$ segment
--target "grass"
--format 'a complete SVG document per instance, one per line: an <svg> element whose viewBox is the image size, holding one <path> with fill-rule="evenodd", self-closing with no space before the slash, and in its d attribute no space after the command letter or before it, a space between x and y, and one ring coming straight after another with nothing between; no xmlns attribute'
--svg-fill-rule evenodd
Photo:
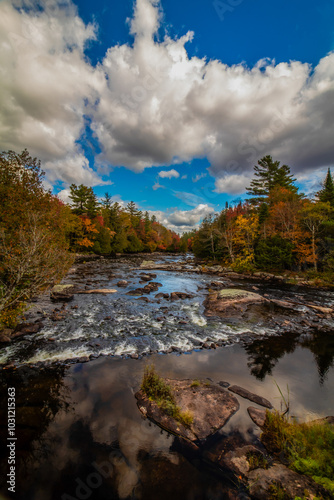
<svg viewBox="0 0 334 500"><path fill-rule="evenodd" d="M299 424L294 422L290 422L288 418L278 412L271 412L267 411L263 432L261 436L262 441L270 452L283 455L290 469L302 474L309 476L317 483L321 485L334 496L334 430L333 426L327 423L305 423Z"/></svg>
<svg viewBox="0 0 334 500"><path fill-rule="evenodd" d="M260 452L258 453L250 451L246 453L246 458L249 464L249 469L252 470L259 468L268 469L269 465L268 462L264 456Z"/></svg>
<svg viewBox="0 0 334 500"><path fill-rule="evenodd" d="M194 387L199 387L201 384L199 380L195 379L195 381L194 379L191 385L192 389Z"/></svg>
<svg viewBox="0 0 334 500"><path fill-rule="evenodd" d="M142 380L141 389L149 399L155 401L161 410L182 424L186 427L190 427L193 422L193 417L190 411L182 412L180 408L176 403L171 387L165 382L163 378L158 375L153 364L145 367L144 375Z"/></svg>

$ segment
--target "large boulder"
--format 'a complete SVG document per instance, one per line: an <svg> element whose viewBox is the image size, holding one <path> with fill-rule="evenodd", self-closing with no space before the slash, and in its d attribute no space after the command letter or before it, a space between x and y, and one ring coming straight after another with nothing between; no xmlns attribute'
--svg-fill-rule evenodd
<svg viewBox="0 0 334 500"><path fill-rule="evenodd" d="M224 289L210 293L204 303L206 316L232 317L239 316L246 311L250 306L263 304L269 301L267 299L256 293L239 289Z"/></svg>
<svg viewBox="0 0 334 500"><path fill-rule="evenodd" d="M143 414L151 419L161 427L176 435L194 441L202 441L206 439L224 426L233 414L237 412L239 408L239 403L233 395L218 385L212 385L206 382L197 382L194 384L192 380L174 380L166 379L166 383L170 386L174 395L176 404L180 407L181 412L187 412L193 416L193 420L191 424L188 428L181 424L161 410L155 401L150 401L142 391L136 392L137 403L140 410Z"/></svg>

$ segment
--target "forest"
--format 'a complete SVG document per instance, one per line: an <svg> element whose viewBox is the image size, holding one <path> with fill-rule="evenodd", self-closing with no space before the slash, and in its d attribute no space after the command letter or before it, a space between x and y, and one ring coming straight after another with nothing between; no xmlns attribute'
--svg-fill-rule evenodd
<svg viewBox="0 0 334 500"><path fill-rule="evenodd" d="M271 156L263 157L254 168L254 177L248 189L248 199L233 206L226 205L225 209L204 219L198 231L178 235L165 227L147 212L140 211L132 201L125 206L113 201L111 195L106 193L103 199L99 200L91 187L72 184L70 188L70 203L66 204L43 187L44 175L39 160L30 156L28 150L19 154L12 151L3 152L0 156L0 325L8 326L14 323L28 300L58 281L64 276L74 260L75 254L92 252L101 255L112 256L121 253L153 252L157 251L180 252L193 251L196 257L230 266L237 272L252 272L258 269L279 271L286 270L322 272L331 274L334 270L334 187L330 169L321 189L312 200L299 193L289 167L273 160Z"/></svg>

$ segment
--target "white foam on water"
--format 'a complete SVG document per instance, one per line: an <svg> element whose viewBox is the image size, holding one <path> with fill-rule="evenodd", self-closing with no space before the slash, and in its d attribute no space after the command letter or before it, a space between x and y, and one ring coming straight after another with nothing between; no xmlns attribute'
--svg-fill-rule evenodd
<svg viewBox="0 0 334 500"><path fill-rule="evenodd" d="M202 327L207 326L207 319L200 315L195 313L196 312L191 311L189 315L193 324L197 325Z"/></svg>
<svg viewBox="0 0 334 500"><path fill-rule="evenodd" d="M73 358L77 358L88 355L91 353L86 347L82 346L75 349L70 349L72 348L67 349L57 352L49 352L42 350L38 350L35 355L26 361L26 363L31 364L39 362L54 361L60 361Z"/></svg>

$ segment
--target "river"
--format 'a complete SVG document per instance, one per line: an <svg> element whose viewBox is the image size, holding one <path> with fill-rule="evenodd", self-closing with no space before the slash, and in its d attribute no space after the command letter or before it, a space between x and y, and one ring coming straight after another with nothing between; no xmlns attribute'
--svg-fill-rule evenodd
<svg viewBox="0 0 334 500"><path fill-rule="evenodd" d="M196 272L189 257L159 256L155 258L155 265L183 265L183 271L154 270L154 281L160 284L159 291L140 297L127 294L142 285L143 271L140 258L114 260L108 259L76 264L63 282L83 288L116 289L114 294L78 294L63 310L60 304L51 304L48 293L37 300L26 315L28 321L43 320L43 328L37 333L16 341L0 350L0 364L16 365L1 371L1 442L5 443L7 428L7 387L16 387L16 494L11 497L2 478L0 498L15 498L24 500L115 499L227 499L224 480L206 467L205 462L197 462L182 454L176 439L141 417L133 395L139 388L145 364L154 363L159 373L170 378L208 379L238 384L270 400L278 410L283 400L276 385L290 402L290 414L302 421L334 414L334 335L331 320L326 320L324 328L294 326L283 321L269 322L265 315L228 323L221 319L204 317L203 302L213 282L224 282L224 278ZM303 314L303 302L333 307L334 300L331 292L252 281L231 280L227 286L253 290L255 286L259 293L281 298L298 299L300 314ZM236 427L243 433L259 434L252 422L245 419L241 410L223 430L227 432ZM175 291L189 293L191 298L173 301L155 298L156 293L171 293ZM8 450L1 447L1 477L6 475ZM216 345L211 349L202 349L203 342ZM121 279L129 282L124 288L116 285Z"/></svg>

